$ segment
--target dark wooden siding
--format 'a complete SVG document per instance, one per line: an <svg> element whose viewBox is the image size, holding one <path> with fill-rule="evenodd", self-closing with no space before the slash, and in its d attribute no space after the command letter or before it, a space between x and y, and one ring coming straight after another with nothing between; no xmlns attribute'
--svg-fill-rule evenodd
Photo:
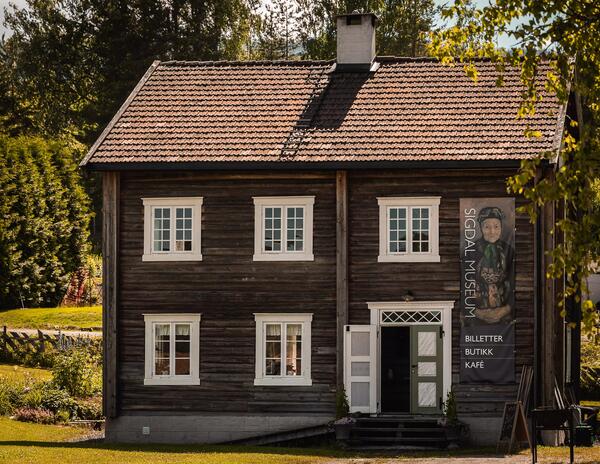
<svg viewBox="0 0 600 464"><path fill-rule="evenodd" d="M349 177L349 244L350 254L349 263L350 324L369 324L370 317L367 301L401 301L401 296L410 289L416 300L460 300L459 229L459 198L464 197L495 197L506 196L506 178L512 174L512 170L462 170L397 171L393 172L370 171L352 172ZM441 263L378 263L379 243L379 207L376 198L387 196L441 196L439 226ZM516 316L516 368L518 373L522 364L533 364L533 249L534 229L525 215L518 215L516 222ZM456 306L453 312L453 381L460 413L474 415L498 415L502 413L503 402L515 398L516 385L501 386L457 384L459 367L459 314Z"/></svg>
<svg viewBox="0 0 600 464"><path fill-rule="evenodd" d="M333 413L335 401L336 293L335 251L336 242L335 173L310 173L306 174L141 172L121 174L120 233L119 376L119 404L121 412L130 413L137 411L264 413ZM257 387L253 385L255 370L255 312L294 312L313 313L312 334L312 387ZM202 313L200 332L200 386L144 386L144 313L163 313L186 312ZM254 211L253 196L274 196L314 195L314 262L254 262ZM204 196L202 220L202 262L142 262L143 238L143 197L175 197L180 196Z"/></svg>
<svg viewBox="0 0 600 464"><path fill-rule="evenodd" d="M336 234L335 172L291 173L245 173L141 172L122 174L120 209L119 397L120 412L128 413L151 411L184 412L278 413L333 413L335 393L336 301ZM368 301L397 301L409 289L417 300L458 300L460 284L459 267L459 198L464 197L484 197L507 196L505 178L513 173L509 170L439 170L403 171L355 171L348 174L349 206L349 323L355 324L369 323ZM255 312L309 312L314 314L312 329L312 387L254 387ZM144 386L144 312L202 312L200 354L200 386ZM378 196L419 196L440 195L440 263L378 263ZM314 262L254 262L254 208L252 196L315 195L314 218ZM143 234L143 209L141 197L204 196L202 223L202 262L142 262ZM518 215L516 225L517 294L516 369L533 361L533 227L526 216ZM503 401L514 398L516 386L459 385L455 386L460 413L476 415L501 414ZM459 356L458 337L458 313L455 309L453 323L453 381L458 381Z"/></svg>

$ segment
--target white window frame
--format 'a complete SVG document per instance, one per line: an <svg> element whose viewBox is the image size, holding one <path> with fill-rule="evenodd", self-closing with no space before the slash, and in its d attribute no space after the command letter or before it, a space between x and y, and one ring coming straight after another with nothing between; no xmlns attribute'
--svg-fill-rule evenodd
<svg viewBox="0 0 600 464"><path fill-rule="evenodd" d="M439 247L439 206L441 197L437 196L429 196L427 197L381 197L377 198L379 206L379 251L378 262L440 262ZM390 208L406 208L407 212L407 231L406 252L389 252L389 212ZM412 208L429 208L429 252L412 252Z"/></svg>
<svg viewBox="0 0 600 464"><path fill-rule="evenodd" d="M199 337L201 314L181 314L144 314L145 330L145 370L144 385L200 385L199 370ZM155 338L154 323L171 323L169 324L190 323L190 375L175 375L161 376L152 374L154 370ZM171 339L171 351L173 354L174 340Z"/></svg>
<svg viewBox="0 0 600 464"><path fill-rule="evenodd" d="M253 197L255 208L255 249L253 259L255 261L314 261L313 248L313 208L315 196L287 196L285 197ZM278 207L282 208L282 222L281 237L282 245L280 251L264 251L264 239L265 235L264 224L264 212L266 207ZM287 207L304 207L303 236L303 251L287 251L286 241L287 235Z"/></svg>
<svg viewBox="0 0 600 464"><path fill-rule="evenodd" d="M142 261L202 261L201 246L201 222L203 197L178 197L176 198L142 198L144 209L144 251L142 257ZM153 227L154 221L153 212L155 207L171 207L170 251L154 251L153 246ZM192 250L188 251L175 251L175 230L176 225L175 210L181 207L185 207L192 208Z"/></svg>
<svg viewBox="0 0 600 464"><path fill-rule="evenodd" d="M312 313L255 313L256 331L256 348L255 375L254 386L312 386L311 371L311 339ZM302 324L302 376L286 376L283 367L285 360L286 334L282 332L282 374L279 376L265 376L265 325L275 323Z"/></svg>

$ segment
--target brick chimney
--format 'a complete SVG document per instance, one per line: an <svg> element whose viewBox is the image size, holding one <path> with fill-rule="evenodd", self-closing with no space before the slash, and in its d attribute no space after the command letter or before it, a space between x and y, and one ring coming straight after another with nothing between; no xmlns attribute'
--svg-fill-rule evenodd
<svg viewBox="0 0 600 464"><path fill-rule="evenodd" d="M375 36L377 17L371 13L364 13L352 12L354 13L339 15L337 17L337 70L362 71L369 71L373 65L376 54Z"/></svg>

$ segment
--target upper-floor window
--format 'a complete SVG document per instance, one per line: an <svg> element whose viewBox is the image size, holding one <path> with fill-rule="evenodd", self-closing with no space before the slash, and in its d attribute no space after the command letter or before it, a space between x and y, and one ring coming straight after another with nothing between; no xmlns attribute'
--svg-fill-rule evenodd
<svg viewBox="0 0 600 464"><path fill-rule="evenodd" d="M292 197L254 197L255 211L255 244L254 261L310 261L314 259L312 247L313 241L313 214L314 196L296 196Z"/></svg>
<svg viewBox="0 0 600 464"><path fill-rule="evenodd" d="M203 201L202 197L194 197L182 198L143 198L144 212L144 246L143 261L202 261L201 248L201 210Z"/></svg>
<svg viewBox="0 0 600 464"><path fill-rule="evenodd" d="M144 385L196 385L200 383L199 376L199 336L200 314L144 314L145 326L145 372Z"/></svg>
<svg viewBox="0 0 600 464"><path fill-rule="evenodd" d="M439 211L440 197L387 197L378 199L380 215L379 224L380 248L378 262L439 262Z"/></svg>

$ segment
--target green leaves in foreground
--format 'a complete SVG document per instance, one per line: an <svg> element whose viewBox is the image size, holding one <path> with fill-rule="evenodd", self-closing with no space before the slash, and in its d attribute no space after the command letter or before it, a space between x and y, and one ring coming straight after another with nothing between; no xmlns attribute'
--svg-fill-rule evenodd
<svg viewBox="0 0 600 464"><path fill-rule="evenodd" d="M536 113L543 89L554 95L565 105L569 104L577 115L566 128L561 148L552 153L540 153L538 159L524 161L518 174L508 180L508 191L524 196L530 202L525 208L533 222L542 206L553 203L561 211L552 232L557 238L557 244L550 254L553 260L546 270L547 276L564 282L563 298L573 297L582 307L584 327L590 332L597 328L597 315L592 301L585 300L587 276L599 271L600 255L600 3L595 0L491 0L488 6L478 8L471 0L456 0L452 7L444 9L443 17L454 22L453 26L431 35L430 52L447 64L462 63L468 76L477 79L477 59L486 58L495 63L500 75L497 84L502 86L502 74L507 67L518 67L524 88L521 105L515 117L525 118ZM543 159L559 160L553 173L537 183L536 178ZM516 43L510 51L495 46L498 34L505 34ZM542 61L549 62L550 70L541 75ZM561 303L559 309L564 317L565 309Z"/></svg>

